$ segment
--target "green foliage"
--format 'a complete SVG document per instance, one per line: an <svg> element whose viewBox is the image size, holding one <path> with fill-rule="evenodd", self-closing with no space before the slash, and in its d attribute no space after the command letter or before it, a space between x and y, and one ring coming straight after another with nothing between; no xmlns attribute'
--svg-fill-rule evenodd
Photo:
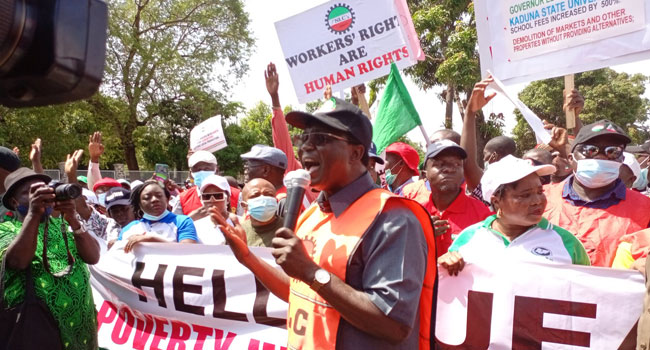
<svg viewBox="0 0 650 350"><path fill-rule="evenodd" d="M222 92L227 92L226 77L231 76L239 79L248 69L248 58L253 41L248 30L249 20L240 0L211 1L189 0L128 1L118 0L109 2L110 14L106 69L102 92L109 96L115 96L126 102L124 108L113 111L107 119L123 142L124 157L130 169L138 169L138 158L157 158L156 154L148 150L144 154L136 155L136 145L143 144L143 140L137 141L133 138L149 131L136 129L152 124L155 130L168 122L162 114L169 105L179 104L181 110L183 104L191 105L191 98L202 95L216 95L208 86L213 79L220 83ZM215 76L214 66L220 66L227 73Z"/></svg>
<svg viewBox="0 0 650 350"><path fill-rule="evenodd" d="M626 129L635 143L642 142L648 137L648 130L642 125L647 121L650 110L650 102L641 96L645 93L645 86L649 78L640 74L632 75L617 72L609 68L575 74L575 86L585 98L585 105L580 117L585 125L601 119L608 119ZM566 125L565 115L562 109L564 82L563 78L555 78L531 83L519 95L521 100L542 119L563 127ZM519 112L516 110L517 124L513 132L519 150L528 150L536 145L534 134Z"/></svg>

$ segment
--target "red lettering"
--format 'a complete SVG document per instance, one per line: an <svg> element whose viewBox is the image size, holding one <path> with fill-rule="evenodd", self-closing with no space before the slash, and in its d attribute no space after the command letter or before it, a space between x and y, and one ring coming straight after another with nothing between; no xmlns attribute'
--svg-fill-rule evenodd
<svg viewBox="0 0 650 350"><path fill-rule="evenodd" d="M104 301L97 315L98 331L103 324L112 323L115 318L117 314L115 305L107 301Z"/></svg>
<svg viewBox="0 0 650 350"><path fill-rule="evenodd" d="M172 327L171 331L170 340L167 346L167 350L175 350L178 344L178 350L185 350L186 348L185 341L189 340L192 331L189 325L178 321L172 321L171 323Z"/></svg>
<svg viewBox="0 0 650 350"><path fill-rule="evenodd" d="M437 349L444 350L488 350L490 339L491 319L493 303L493 294L489 293L472 291L468 291L466 335L465 341L459 345L453 345L445 344L436 338Z"/></svg>
<svg viewBox="0 0 650 350"><path fill-rule="evenodd" d="M316 89L318 90L322 90L325 86L322 81L322 77L320 80L316 80L314 81ZM320 81L320 86L319 84Z"/></svg>
<svg viewBox="0 0 650 350"><path fill-rule="evenodd" d="M357 66L358 69L360 74L364 74L369 72L368 68L366 64L367 63L359 63Z"/></svg>
<svg viewBox="0 0 650 350"><path fill-rule="evenodd" d="M139 319L141 318L136 319L136 329L134 335L133 348L137 350L144 350L147 342L150 336L154 326L153 320L150 316L143 319Z"/></svg>
<svg viewBox="0 0 650 350"><path fill-rule="evenodd" d="M374 67L372 63L372 60L368 60L367 63L371 72L372 71L374 70Z"/></svg>
<svg viewBox="0 0 650 350"><path fill-rule="evenodd" d="M252 338L249 342L248 350L260 350L260 341L256 339ZM268 343L264 342L262 346L262 350L275 350L275 344ZM284 348L286 350L285 346L280 349Z"/></svg>
<svg viewBox="0 0 650 350"><path fill-rule="evenodd" d="M592 318L596 318L597 305L593 304L567 301L528 297L516 296L515 301L513 324L513 331L512 350L529 350L542 349L542 342L546 342L584 347L590 348L590 333L568 330L549 328L543 327L543 319L545 313Z"/></svg>
<svg viewBox="0 0 650 350"><path fill-rule="evenodd" d="M382 59L381 57L375 57L372 62L374 67L377 68L381 68L383 66Z"/></svg>
<svg viewBox="0 0 650 350"><path fill-rule="evenodd" d="M384 61L384 65L390 65L393 61L393 59L391 53L386 53L388 54L384 54L382 57Z"/></svg>
<svg viewBox="0 0 650 350"><path fill-rule="evenodd" d="M168 335L164 329L164 328L168 321L164 319L156 318L154 318L156 327L155 328L154 337L150 346L150 350L163 350L158 347L160 342L162 339L166 339Z"/></svg>
<svg viewBox="0 0 650 350"><path fill-rule="evenodd" d="M355 74L353 66L348 69L344 69L346 75L346 79L350 79L350 77L355 77Z"/></svg>
<svg viewBox="0 0 650 350"><path fill-rule="evenodd" d="M334 76L334 74L330 74L330 75L328 78L327 76L323 77L325 86L326 85L332 85L336 84Z"/></svg>
<svg viewBox="0 0 650 350"><path fill-rule="evenodd" d="M119 312L117 321L114 327L111 335L111 339L113 343L120 345L125 344L128 340L130 336L135 319L132 313L128 309L124 308ZM124 324L124 330L125 331L121 332Z"/></svg>
<svg viewBox="0 0 650 350"><path fill-rule="evenodd" d="M236 334L231 332L228 332L225 339L222 343L222 339L224 338L224 331L220 329L215 329L215 350L228 350L233 341L236 336Z"/></svg>
<svg viewBox="0 0 650 350"><path fill-rule="evenodd" d="M343 75L339 72L337 72L337 80L336 82L337 84L341 82L341 81L345 81L346 80Z"/></svg>
<svg viewBox="0 0 650 350"><path fill-rule="evenodd" d="M203 349L203 345L207 337L207 336L211 336L213 332L212 328L205 327L193 324L192 326L195 333L196 332L197 333L197 337L196 342L194 348L194 350L201 350Z"/></svg>
<svg viewBox="0 0 650 350"><path fill-rule="evenodd" d="M390 53L395 57L396 62L401 60L400 52L401 54L401 49L397 49Z"/></svg>
<svg viewBox="0 0 650 350"><path fill-rule="evenodd" d="M402 53L404 58L405 58L409 57L409 53L407 48L406 46L402 48Z"/></svg>
<svg viewBox="0 0 650 350"><path fill-rule="evenodd" d="M305 84L306 93L309 94L315 92L314 83L313 81Z"/></svg>

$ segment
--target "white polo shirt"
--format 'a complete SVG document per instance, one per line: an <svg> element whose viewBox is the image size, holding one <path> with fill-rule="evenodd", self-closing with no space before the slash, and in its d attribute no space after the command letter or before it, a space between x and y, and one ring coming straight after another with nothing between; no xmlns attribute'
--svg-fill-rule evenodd
<svg viewBox="0 0 650 350"><path fill-rule="evenodd" d="M480 261L486 259L491 259L497 256L508 259L517 260L535 260L544 259L565 264L590 265L590 260L581 242L572 234L568 231L550 223L544 218L536 225L521 235L511 241L499 232L491 228L492 224L496 219L496 215L492 215L484 220L463 230L448 250L458 252L466 262Z"/></svg>

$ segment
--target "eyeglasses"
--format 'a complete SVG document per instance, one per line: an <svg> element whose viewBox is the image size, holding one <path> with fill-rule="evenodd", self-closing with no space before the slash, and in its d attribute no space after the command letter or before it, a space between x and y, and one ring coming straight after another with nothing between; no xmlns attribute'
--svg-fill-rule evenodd
<svg viewBox="0 0 650 350"><path fill-rule="evenodd" d="M312 132L308 133L305 133L298 135L298 147L299 147L308 142L315 146L321 146L334 140L338 140L346 142L351 142L347 138L332 134L328 133L320 132Z"/></svg>
<svg viewBox="0 0 650 350"><path fill-rule="evenodd" d="M214 201L224 201L225 199L225 193L221 192L216 192L218 193L205 193L201 194L201 198L205 201L209 201L212 197Z"/></svg>
<svg viewBox="0 0 650 350"><path fill-rule="evenodd" d="M619 146L613 146L601 147L594 145L580 145L577 150L582 155L587 158L595 158L598 154L602 154L606 156L609 160L615 160L621 157L623 153L623 147Z"/></svg>

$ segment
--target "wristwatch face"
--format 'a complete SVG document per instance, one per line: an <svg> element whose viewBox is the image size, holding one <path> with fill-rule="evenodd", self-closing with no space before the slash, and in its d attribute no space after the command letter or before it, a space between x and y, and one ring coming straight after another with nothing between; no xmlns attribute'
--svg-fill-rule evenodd
<svg viewBox="0 0 650 350"><path fill-rule="evenodd" d="M330 273L326 270L322 269L318 269L315 274L315 281L322 285L327 284L330 280Z"/></svg>

